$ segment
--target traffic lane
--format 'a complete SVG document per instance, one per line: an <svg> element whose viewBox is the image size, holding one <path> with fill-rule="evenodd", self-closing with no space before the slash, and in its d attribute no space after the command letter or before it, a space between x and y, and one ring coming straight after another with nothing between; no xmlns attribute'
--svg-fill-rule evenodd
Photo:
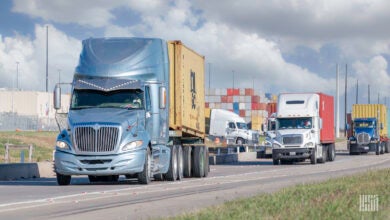
<svg viewBox="0 0 390 220"><path fill-rule="evenodd" d="M81 177L73 177L72 182L70 186L58 186L55 178L39 179L12 181L0 181L0 192L2 199L0 204L15 203L33 200L50 200L57 197L73 195L82 195L90 193L101 192L115 190L123 190L132 189L137 190L141 185L135 179L127 180L122 177L118 183L89 183L88 178L83 176ZM229 176L240 176L250 174L254 172L257 174L277 173L282 172L287 169L291 169L295 167L307 166L311 167L312 165L307 162L297 163L290 165L284 165L274 166L271 159L257 159L253 161L248 161L231 164L219 165L212 165L209 178ZM324 165L329 166L329 164L348 163L352 160L360 161L367 157L379 157L376 155L370 155L352 156L339 154L334 162L329 162ZM171 183L167 182L152 181L151 185L157 185ZM186 178L183 182L197 180L196 178ZM315 166L322 166L325 164L319 164Z"/></svg>
<svg viewBox="0 0 390 220"><path fill-rule="evenodd" d="M291 184L319 180L342 175L348 175L354 172L359 172L381 166L388 167L390 156L362 155L364 156L340 156L339 160L331 163L312 165L301 163L292 165L272 166L256 165L256 162L250 162L251 165L242 165L237 164L212 166L214 173L209 178L199 179L194 178L179 182L155 182L147 186L138 185L134 180L133 185L122 187L123 181L114 185L89 185L87 178L80 178L80 182L75 181L75 185L64 187L53 186L56 190L71 189L70 193L64 192L58 196L50 196L42 199L30 200L26 199L15 203L7 202L0 205L0 216L14 218L56 217L65 218L69 216L76 218L90 214L100 216L100 210L117 210L125 207L123 211L132 209L137 212L138 217L155 216L151 213L165 215L177 214L184 210L191 210L195 207L203 207L207 204L213 204L233 198L253 195L259 192L269 192ZM88 191L76 193L82 187L87 187ZM196 201L188 200L189 197L199 197ZM153 207L153 211L143 211L145 206L149 210ZM188 203L193 204L199 204L194 206L179 203ZM19 216L20 213L30 213L25 216ZM215 198L210 201L210 196L214 194ZM238 174L235 169L242 170ZM259 165L265 161L258 161ZM232 170L235 174L229 174Z"/></svg>

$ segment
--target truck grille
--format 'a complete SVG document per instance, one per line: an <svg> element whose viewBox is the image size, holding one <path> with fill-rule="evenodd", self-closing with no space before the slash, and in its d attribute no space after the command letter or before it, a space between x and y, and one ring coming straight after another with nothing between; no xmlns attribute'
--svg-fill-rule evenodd
<svg viewBox="0 0 390 220"><path fill-rule="evenodd" d="M357 136L357 143L360 144L369 144L370 140L370 137L368 133L362 132L364 133L359 133Z"/></svg>
<svg viewBox="0 0 390 220"><path fill-rule="evenodd" d="M292 144L302 144L302 135L290 135L288 136L283 136L283 144L289 145Z"/></svg>
<svg viewBox="0 0 390 220"><path fill-rule="evenodd" d="M75 144L77 149L82 152L109 152L114 150L116 145L117 145L117 141L119 137L119 127L101 126L81 126L75 128L74 137Z"/></svg>

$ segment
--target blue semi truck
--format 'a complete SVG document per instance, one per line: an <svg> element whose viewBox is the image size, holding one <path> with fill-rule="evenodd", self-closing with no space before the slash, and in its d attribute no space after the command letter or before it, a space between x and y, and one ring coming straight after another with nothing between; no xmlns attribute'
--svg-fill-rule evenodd
<svg viewBox="0 0 390 220"><path fill-rule="evenodd" d="M54 168L59 186L71 184L71 177L75 175L87 175L90 182L104 181L117 181L120 175L130 178L137 178L140 183L147 184L153 179L180 180L184 177L206 177L209 171L208 150L204 143L205 132L204 101L204 57L184 45L179 41L166 41L155 38L91 38L83 41L83 46L71 85L71 103L64 123L56 140ZM61 109L61 84L57 84L54 91L54 105L57 110Z"/></svg>
<svg viewBox="0 0 390 220"><path fill-rule="evenodd" d="M388 153L390 149L390 145L388 129L389 129L388 124L389 123L387 111L388 111L385 105L381 104L355 104L352 108L352 125L349 129L353 129L353 134L348 139L348 147L350 155L372 152L374 152L378 155L381 154Z"/></svg>

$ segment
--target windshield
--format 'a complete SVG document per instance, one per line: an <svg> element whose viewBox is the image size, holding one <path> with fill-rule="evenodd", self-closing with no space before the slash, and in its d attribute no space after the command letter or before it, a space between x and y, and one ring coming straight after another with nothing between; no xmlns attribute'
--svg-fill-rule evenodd
<svg viewBox="0 0 390 220"><path fill-rule="evenodd" d="M287 129L311 129L312 127L312 118L308 117L306 118L279 118L278 120L279 124L279 128L280 130Z"/></svg>
<svg viewBox="0 0 390 220"><path fill-rule="evenodd" d="M144 107L143 105L144 101L143 95L143 91L139 89L132 89L128 90L119 90L108 92L101 91L97 90L74 90L73 93L71 103L71 110L81 109L88 108L116 108L139 109L143 109Z"/></svg>
<svg viewBox="0 0 390 220"><path fill-rule="evenodd" d="M240 129L248 130L247 124L245 123L239 122L236 123L239 130Z"/></svg>
<svg viewBox="0 0 390 220"><path fill-rule="evenodd" d="M373 128L374 126L374 122L370 121L355 121L354 126L356 128Z"/></svg>

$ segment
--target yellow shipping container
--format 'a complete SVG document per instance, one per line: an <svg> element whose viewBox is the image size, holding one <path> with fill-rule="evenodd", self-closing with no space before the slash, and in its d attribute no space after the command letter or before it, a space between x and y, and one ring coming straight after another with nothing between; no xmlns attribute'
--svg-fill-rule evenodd
<svg viewBox="0 0 390 220"><path fill-rule="evenodd" d="M181 41L170 41L168 44L169 64L170 72L170 108L169 127L174 130L181 131L184 135L195 136L204 138L205 134L205 110L204 77L204 56L200 55L191 49L182 44Z"/></svg>
<svg viewBox="0 0 390 220"><path fill-rule="evenodd" d="M380 129L380 136L387 136L387 112L386 105L382 104L354 104L352 107L352 121L356 118L378 118L379 125L383 126L383 129Z"/></svg>

